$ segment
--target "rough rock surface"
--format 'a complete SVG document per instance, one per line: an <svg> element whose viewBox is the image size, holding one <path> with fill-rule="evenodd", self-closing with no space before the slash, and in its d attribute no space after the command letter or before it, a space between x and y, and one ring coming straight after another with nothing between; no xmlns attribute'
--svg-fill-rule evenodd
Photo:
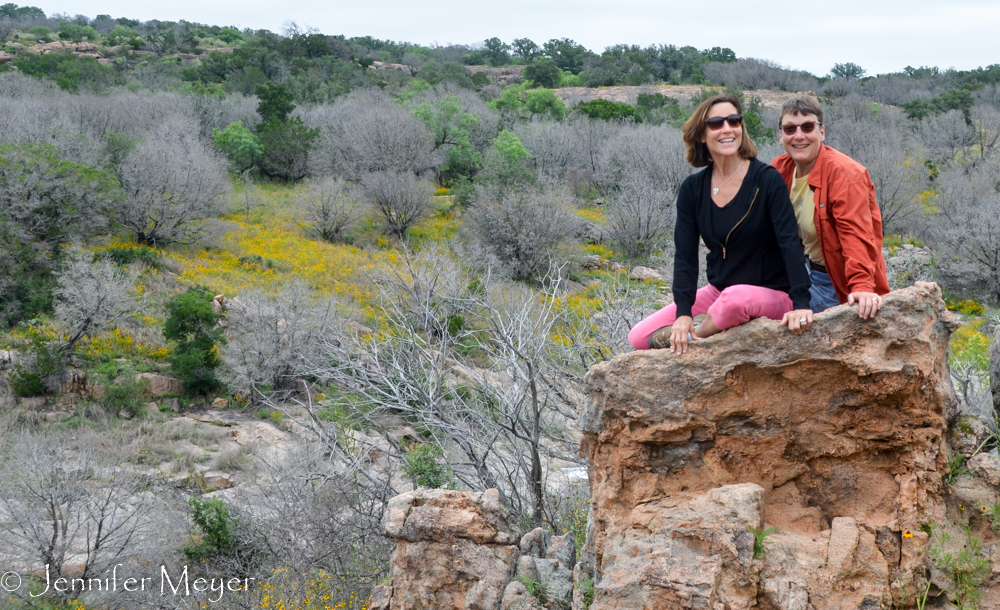
<svg viewBox="0 0 1000 610"><path fill-rule="evenodd" d="M184 388L182 382L178 379L153 373L139 373L136 378L139 382L144 380L148 383L148 387L147 391L149 395L156 397L168 394L184 394Z"/></svg>
<svg viewBox="0 0 1000 610"><path fill-rule="evenodd" d="M922 574L927 542L920 525L945 519L941 475L946 469L946 416L957 403L947 369L947 341L956 324L935 284L921 284L889 294L875 319L859 321L856 308L841 306L817 315L813 327L799 337L770 320L758 320L698 343L684 357L662 350L627 354L593 367L586 377L592 400L585 413L581 455L589 460L593 510L596 598L590 610L617 608L667 608L819 610L873 608L895 593L893 578L912 583L917 571ZM778 527L767 540L767 560L753 559L754 537L747 528Z"/></svg>
<svg viewBox="0 0 1000 610"><path fill-rule="evenodd" d="M421 488L392 498L386 511L385 532L396 540L396 547L390 559L391 586L378 587L372 598L372 606L392 610L494 610L500 606L507 584L511 580L519 551L507 529L506 513L500 504L496 489L480 493Z"/></svg>

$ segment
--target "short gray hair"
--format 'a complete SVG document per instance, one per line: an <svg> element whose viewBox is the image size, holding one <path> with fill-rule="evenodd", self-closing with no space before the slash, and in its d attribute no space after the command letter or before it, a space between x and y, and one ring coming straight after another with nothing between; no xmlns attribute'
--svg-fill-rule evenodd
<svg viewBox="0 0 1000 610"><path fill-rule="evenodd" d="M781 113L779 119L779 127L784 117L789 114L797 114L802 115L815 114L820 125L824 123L824 111L818 99L814 96L802 95L797 95L784 103L781 109Z"/></svg>

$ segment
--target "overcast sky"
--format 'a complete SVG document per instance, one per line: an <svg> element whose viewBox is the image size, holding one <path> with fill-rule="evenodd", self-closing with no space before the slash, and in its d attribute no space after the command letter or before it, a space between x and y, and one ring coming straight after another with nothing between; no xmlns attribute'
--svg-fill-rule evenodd
<svg viewBox="0 0 1000 610"><path fill-rule="evenodd" d="M1000 62L1000 3L995 0L842 0L838 2L767 2L643 0L510 0L500 2L403 0L318 2L305 0L173 0L169 3L131 0L23 0L17 3L37 5L47 13L124 16L142 20L185 20L213 25L232 25L280 32L288 20L316 28L323 33L373 37L424 44L475 43L496 35L506 42L525 36L540 44L552 38L570 38L599 53L607 46L618 43L691 45L701 49L717 46L732 48L739 57L766 58L786 66L824 76L835 63L855 62L872 74L899 71L907 65L968 69Z"/></svg>

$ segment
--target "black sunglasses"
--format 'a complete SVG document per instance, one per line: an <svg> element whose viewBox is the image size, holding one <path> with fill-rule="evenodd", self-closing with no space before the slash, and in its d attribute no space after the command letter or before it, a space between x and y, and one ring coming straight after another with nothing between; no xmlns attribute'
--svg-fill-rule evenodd
<svg viewBox="0 0 1000 610"><path fill-rule="evenodd" d="M734 114L726 117L713 117L705 119L705 125L712 130L718 130L722 128L724 123L728 123L730 127L734 129L739 128L742 124L743 118L743 114Z"/></svg>
<svg viewBox="0 0 1000 610"><path fill-rule="evenodd" d="M800 127L803 134L811 134L817 126L821 126L823 123L810 121L797 125L789 124L780 127L786 136L793 136L796 132Z"/></svg>

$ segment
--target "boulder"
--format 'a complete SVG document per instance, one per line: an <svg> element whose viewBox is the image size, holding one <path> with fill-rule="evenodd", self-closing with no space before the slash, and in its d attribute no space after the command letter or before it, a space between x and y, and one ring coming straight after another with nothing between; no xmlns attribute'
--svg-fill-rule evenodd
<svg viewBox="0 0 1000 610"><path fill-rule="evenodd" d="M211 470L197 475L199 487L208 492L231 488L235 485L235 479L234 475L219 471Z"/></svg>
<svg viewBox="0 0 1000 610"><path fill-rule="evenodd" d="M859 320L856 307L840 306L817 315L811 329L796 336L772 320L757 320L699 342L683 357L663 350L628 353L592 367L586 378L591 401L584 411L581 455L590 461L596 599L590 609L656 607L741 609L754 607L797 608L818 610L867 607L890 595L897 575L907 584L923 572L927 538L918 536L922 525L946 520L941 473L946 471L946 417L958 405L947 367L948 338L958 325L935 284L921 283L889 294L875 319ZM766 562L754 559L754 535L748 529L778 527L765 541Z"/></svg>
<svg viewBox="0 0 1000 610"><path fill-rule="evenodd" d="M662 275L655 269L642 266L636 266L630 272L629 277L631 280L642 281L662 281Z"/></svg>
<svg viewBox="0 0 1000 610"><path fill-rule="evenodd" d="M519 548L522 555L538 558L544 558L549 541L550 531L539 527L523 535L519 543Z"/></svg>
<svg viewBox="0 0 1000 610"><path fill-rule="evenodd" d="M148 384L147 393L155 398L166 394L182 394L184 390L182 382L178 379L153 373L139 373L136 378L140 381L145 380Z"/></svg>
<svg viewBox="0 0 1000 610"><path fill-rule="evenodd" d="M995 453L979 453L971 458L968 462L968 467L971 472L981 477L991 485L996 486L1000 485L1000 456Z"/></svg>
<svg viewBox="0 0 1000 610"><path fill-rule="evenodd" d="M520 580L514 580L509 583L505 589L501 602L501 610L544 610L542 603L530 593L526 586Z"/></svg>
<svg viewBox="0 0 1000 610"><path fill-rule="evenodd" d="M505 590L512 577L519 552L508 529L506 512L500 504L498 491L492 490L478 493L419 488L391 499L385 514L385 531L397 543L390 559L391 588L387 586L378 592L379 596L389 595L387 604L379 598L380 607L396 610L444 608L459 610L494 610L501 605Z"/></svg>

